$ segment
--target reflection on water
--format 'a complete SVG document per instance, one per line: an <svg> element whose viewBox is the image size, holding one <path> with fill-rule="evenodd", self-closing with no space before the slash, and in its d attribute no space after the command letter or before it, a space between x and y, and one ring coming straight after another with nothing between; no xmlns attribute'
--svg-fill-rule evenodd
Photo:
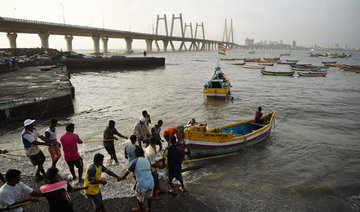
<svg viewBox="0 0 360 212"><path fill-rule="evenodd" d="M58 129L59 135L65 131L64 127L67 122L75 122L75 133L79 134L82 140L92 140L101 139L103 131L110 119L115 120L117 129L126 136L130 136L134 125L138 120L142 110L148 110L154 123L161 118L164 122L163 128L184 124L193 117L199 122L206 122L210 128L253 118L255 109L261 105L264 113L277 110L276 126L270 138L250 149L245 153L232 157L200 162L196 164L203 168L188 172L184 180L195 197L222 211L344 211L359 210L360 181L359 176L360 152L359 143L360 113L359 109L360 74L330 68L327 77L311 78L262 76L259 70L246 69L225 61L221 62L223 71L232 83L231 96L235 100L206 99L202 93L203 85L212 75L216 65L217 53L213 52L186 52L155 55L166 57L166 67L161 69L129 71L110 71L74 73L71 80L76 89L75 114L68 117L61 117ZM132 195L132 182L104 186L103 193L105 198ZM32 169L21 151L2 157L0 161L11 162L11 166L19 168L26 174L32 174ZM1 137L1 148L13 149L22 147L19 128L4 133ZM101 143L90 143L85 145L80 145L79 149L86 165L90 165L94 152L100 152L107 155ZM299 59L299 63L310 63L321 65L322 58L309 58L306 51L294 51L286 59ZM126 169L127 162L122 153L126 142L116 142L116 149L121 165L108 167L119 174ZM338 59L338 63L360 64L360 55L355 51L352 58ZM272 51L265 52L257 51L252 57L277 57L282 52ZM229 51L227 58L249 57L248 52L236 51ZM65 161L60 158L61 175L66 176L70 175ZM48 124L36 122L39 132L44 132ZM287 66L274 65L273 70L288 70ZM6 163L0 170L4 172L10 166ZM50 167L49 158L44 167ZM161 171L162 178L165 174ZM48 155L47 150L43 152Z"/></svg>

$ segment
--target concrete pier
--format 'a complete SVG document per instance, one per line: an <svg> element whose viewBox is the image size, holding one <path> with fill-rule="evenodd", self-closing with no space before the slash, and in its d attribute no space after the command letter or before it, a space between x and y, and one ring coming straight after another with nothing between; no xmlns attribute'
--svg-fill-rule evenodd
<svg viewBox="0 0 360 212"><path fill-rule="evenodd" d="M65 35L65 39L67 44L67 51L72 52L73 52L72 44L73 36L71 35Z"/></svg>
<svg viewBox="0 0 360 212"><path fill-rule="evenodd" d="M10 46L10 48L17 48L16 42L17 34L18 33L7 33L7 36L9 40Z"/></svg>
<svg viewBox="0 0 360 212"><path fill-rule="evenodd" d="M153 40L148 39L147 41L146 39L146 43L147 49L146 47L147 51L148 52L152 52L152 44Z"/></svg>
<svg viewBox="0 0 360 212"><path fill-rule="evenodd" d="M92 36L93 41L94 45L94 54L98 55L99 53L100 55L100 46L99 42L100 38L99 36Z"/></svg>
<svg viewBox="0 0 360 212"><path fill-rule="evenodd" d="M133 39L127 38L125 39L126 43L126 52L128 53L132 53L133 52L132 47L132 45Z"/></svg>
<svg viewBox="0 0 360 212"><path fill-rule="evenodd" d="M108 53L108 42L109 38L107 37L102 37L101 39L103 43L103 53Z"/></svg>
<svg viewBox="0 0 360 212"><path fill-rule="evenodd" d="M73 113L74 111L72 100L72 88L71 83L68 77L68 73L66 69L60 70L56 70L52 69L48 71L41 71L39 66L35 67L27 67L20 70L1 74L0 81L0 125L4 125L11 122L21 122L26 119L40 119L48 117L54 117Z"/></svg>
<svg viewBox="0 0 360 212"><path fill-rule="evenodd" d="M97 71L105 69L111 71L109 70L114 70L114 71L118 70L131 69L140 69L161 67L165 66L165 58L145 57L125 57L123 58L68 58L59 60L60 63L66 64L70 73L76 72L80 72L84 70L87 71L93 71L91 70Z"/></svg>
<svg viewBox="0 0 360 212"><path fill-rule="evenodd" d="M49 43L48 39L49 37L49 33L47 32L39 32L38 34L41 40L41 47L44 48L49 48Z"/></svg>

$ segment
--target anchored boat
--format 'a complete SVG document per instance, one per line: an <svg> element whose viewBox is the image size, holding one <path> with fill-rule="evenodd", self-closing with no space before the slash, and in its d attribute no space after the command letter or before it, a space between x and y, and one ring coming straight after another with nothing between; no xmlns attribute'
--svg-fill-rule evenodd
<svg viewBox="0 0 360 212"><path fill-rule="evenodd" d="M230 93L230 89L231 85L229 80L221 70L221 68L220 67L216 67L215 71L210 81L205 84L204 87L203 93L208 97L225 97Z"/></svg>
<svg viewBox="0 0 360 212"><path fill-rule="evenodd" d="M270 134L276 111L274 111L260 117L263 124L259 124L252 122L255 120L249 120L235 123L208 130L206 129L206 125L194 127L188 127L183 130L184 142L190 156L195 158L199 157L215 155L220 155L234 152L246 149L266 139Z"/></svg>
<svg viewBox="0 0 360 212"><path fill-rule="evenodd" d="M261 72L263 75L267 75L280 76L293 76L295 72L296 71L286 72L277 72L271 71L261 70Z"/></svg>
<svg viewBox="0 0 360 212"><path fill-rule="evenodd" d="M300 76L311 77L325 77L327 75L327 71L315 72L311 71L309 72L298 72L299 77Z"/></svg>
<svg viewBox="0 0 360 212"><path fill-rule="evenodd" d="M266 67L263 65L250 65L246 64L242 66L245 68L250 69L263 69Z"/></svg>

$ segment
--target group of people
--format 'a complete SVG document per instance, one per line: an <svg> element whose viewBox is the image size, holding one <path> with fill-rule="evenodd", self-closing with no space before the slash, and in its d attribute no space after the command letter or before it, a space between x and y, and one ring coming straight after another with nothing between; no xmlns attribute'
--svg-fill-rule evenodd
<svg viewBox="0 0 360 212"><path fill-rule="evenodd" d="M79 154L77 145L83 143L79 136L74 133L75 125L71 123L66 125L66 132L61 135L59 141L57 139L57 133L56 129L58 120L54 119L50 121L49 128L45 131L45 135L41 135L34 127L35 120L28 119L24 121L24 129L21 134L25 152L31 163L36 167L35 180L45 179L46 184L40 187L40 192L34 190L28 186L21 182L21 172L15 169L11 169L7 171L4 178L0 172L0 177L4 184L0 189L0 201L4 207L0 211L22 211L22 207L16 207L21 201L22 194L38 197L45 196L48 202L50 211L73 211L73 204L68 193L83 190L87 197L90 201L94 211L106 211L102 198L100 188L100 184L104 185L109 183L101 178L101 173L104 172L113 177L118 181L125 180L130 173L134 173L134 177L136 181L134 188L139 207L131 209L134 211L142 211L144 202L147 198L147 210L150 211L152 199L161 199L160 194L167 190L161 188L157 170L166 168L166 180L171 188L169 194L177 195L177 192L172 182L175 178L180 181L181 186L179 190L186 192L184 185L181 170L181 166L184 156L182 152L177 146L178 131L176 127L169 127L164 130L163 136L168 143L168 147L163 152L161 159L156 160L158 151L155 149L158 144L161 152L163 140L160 135L163 121L159 120L150 130L151 119L147 111L143 111L141 117L134 127L133 133L130 137L131 143L125 147L124 155L128 160L128 167L125 173L120 177L103 165L104 161L104 155L98 153L94 155L93 162L86 170L83 181L83 160ZM114 141L119 139L116 136L121 138L128 139L128 137L121 134L115 127L115 121L110 120L103 134L103 144L110 157L107 163L111 164L113 160L115 165L119 164L115 150ZM61 147L63 150L64 158L70 170L72 176L72 180L76 180L80 183L85 182L83 187L74 188L66 181L61 181L58 176L59 171L56 167L57 163L61 157ZM43 145L47 146L51 157L52 163L51 167L45 172L43 165L46 159L45 154L39 149L39 145ZM0 150L0 154L6 154L8 150ZM78 176L75 173L75 167L77 168Z"/></svg>
<svg viewBox="0 0 360 212"><path fill-rule="evenodd" d="M3 62L3 64L5 67L5 68L7 71L12 70L17 70L18 68L17 64L17 60L16 57L14 57L7 59L5 58Z"/></svg>

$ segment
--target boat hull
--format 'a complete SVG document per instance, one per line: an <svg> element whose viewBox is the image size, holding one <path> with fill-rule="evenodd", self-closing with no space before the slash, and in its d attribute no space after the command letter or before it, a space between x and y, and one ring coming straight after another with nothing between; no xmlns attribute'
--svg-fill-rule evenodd
<svg viewBox="0 0 360 212"><path fill-rule="evenodd" d="M251 65L250 65L243 65L244 68L249 69L263 69L266 67L262 65L261 66Z"/></svg>
<svg viewBox="0 0 360 212"><path fill-rule="evenodd" d="M245 150L250 147L256 144L261 142L267 138L269 137L271 130L270 128L267 132L261 135L257 136L252 139L246 141L242 139L237 141L233 144L223 145L210 145L207 143L197 141L187 140L186 143L186 147L189 151L189 154L191 158L196 158L208 156L212 156L226 154L236 152L243 150Z"/></svg>
<svg viewBox="0 0 360 212"><path fill-rule="evenodd" d="M293 76L295 72L294 71L292 72L273 72L269 71L261 70L261 73L264 75L280 76Z"/></svg>
<svg viewBox="0 0 360 212"><path fill-rule="evenodd" d="M204 89L203 93L208 97L218 97L225 98L228 94L229 96L230 91L230 87L226 88L204 88Z"/></svg>
<svg viewBox="0 0 360 212"><path fill-rule="evenodd" d="M270 136L272 126L272 122L276 112L272 112L261 117L269 122L267 124L259 128L259 126L251 124L252 120L232 124L206 131L201 134L201 132L195 131L194 134L189 135L189 133L185 132L185 137L184 141L190 157L195 158L207 156L221 155L239 151L244 150L256 144L261 142ZM239 131L247 129L248 133L242 135ZM220 132L222 133L215 132L215 130L228 130L225 132Z"/></svg>
<svg viewBox="0 0 360 212"><path fill-rule="evenodd" d="M327 72L298 72L299 77L300 76L309 77L325 77L327 74Z"/></svg>

